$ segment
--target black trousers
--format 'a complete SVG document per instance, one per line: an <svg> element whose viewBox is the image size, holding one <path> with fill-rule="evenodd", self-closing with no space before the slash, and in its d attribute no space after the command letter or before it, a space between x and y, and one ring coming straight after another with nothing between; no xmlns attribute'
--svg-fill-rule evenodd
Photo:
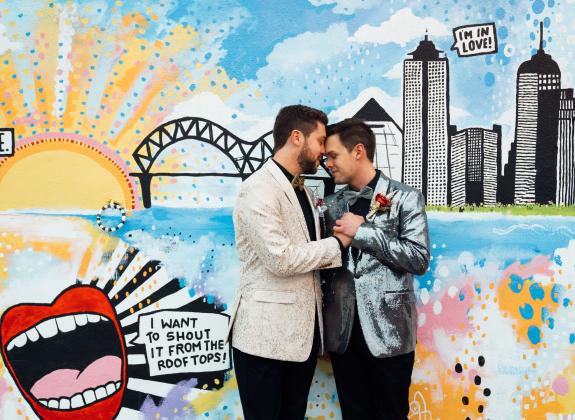
<svg viewBox="0 0 575 420"><path fill-rule="evenodd" d="M303 420L306 412L307 401L317 361L317 357L320 344L319 327L316 319L313 344L311 352L307 360L303 362L291 362L265 358L247 354L233 347L234 367L243 411L245 420Z"/></svg>
<svg viewBox="0 0 575 420"><path fill-rule="evenodd" d="M377 358L372 355L366 344L358 317L356 312L349 344L345 352L341 355L330 353L343 420L395 420L406 419L409 412L409 390L414 362L414 352L392 357L382 358Z"/></svg>

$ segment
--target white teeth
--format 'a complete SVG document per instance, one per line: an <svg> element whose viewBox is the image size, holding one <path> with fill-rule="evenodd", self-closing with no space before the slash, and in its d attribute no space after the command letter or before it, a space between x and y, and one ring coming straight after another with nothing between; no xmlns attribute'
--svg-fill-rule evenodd
<svg viewBox="0 0 575 420"><path fill-rule="evenodd" d="M18 347L22 347L26 344L27 340L27 337L25 333L21 333L23 334L20 334L13 340L15 345Z"/></svg>
<svg viewBox="0 0 575 420"><path fill-rule="evenodd" d="M96 396L94 390L90 389L86 390L85 390L82 395L86 404L89 404L95 401L96 401Z"/></svg>
<svg viewBox="0 0 575 420"><path fill-rule="evenodd" d="M87 316L88 322L92 323L96 323L100 321L100 316L96 314L88 314Z"/></svg>
<svg viewBox="0 0 575 420"><path fill-rule="evenodd" d="M59 404L59 408L62 409L70 409L71 404L70 399L64 397L60 399Z"/></svg>
<svg viewBox="0 0 575 420"><path fill-rule="evenodd" d="M99 400L104 398L108 396L106 390L107 389L103 386L99 386L101 387L96 388L95 393L96 398Z"/></svg>
<svg viewBox="0 0 575 420"><path fill-rule="evenodd" d="M72 331L77 327L86 325L89 323L97 323L101 321L109 322L111 318L96 314L75 314L61 316L56 318L46 319L35 326L20 334L9 341L6 347L7 352L15 348L13 347L24 347L29 341L36 342L40 337L48 339L54 336L60 332L64 333Z"/></svg>
<svg viewBox="0 0 575 420"><path fill-rule="evenodd" d="M87 324L88 323L88 319L86 314L76 314L78 315L74 315L75 321L78 326L83 326Z"/></svg>
<svg viewBox="0 0 575 420"><path fill-rule="evenodd" d="M96 323L100 321L100 316L95 314L88 314L88 321L92 323Z"/></svg>
<svg viewBox="0 0 575 420"><path fill-rule="evenodd" d="M8 351L12 350L15 346L18 347L23 347L27 342L27 337L25 333L21 333L10 341L7 346Z"/></svg>
<svg viewBox="0 0 575 420"><path fill-rule="evenodd" d="M56 323L55 319L52 318L44 321L37 325L37 328L40 334L43 338L49 338L55 336L58 332Z"/></svg>
<svg viewBox="0 0 575 420"><path fill-rule="evenodd" d="M63 332L68 332L73 330L77 327L76 326L74 319L74 315L67 315L69 316L64 316L56 318L57 325L60 331Z"/></svg>
<svg viewBox="0 0 575 420"><path fill-rule="evenodd" d="M111 395L115 392L116 388L114 383L112 382L111 382L106 385L106 390L108 395Z"/></svg>
<svg viewBox="0 0 575 420"><path fill-rule="evenodd" d="M26 334L29 339L33 342L37 341L39 339L39 335L38 330L34 327L32 327L32 328L26 331Z"/></svg>
<svg viewBox="0 0 575 420"><path fill-rule="evenodd" d="M72 409L81 407L85 405L84 402L82 395L83 394L75 394L71 399L71 407Z"/></svg>
<svg viewBox="0 0 575 420"><path fill-rule="evenodd" d="M71 410L80 408L90 404L96 401L104 399L113 394L121 387L121 381L119 382L110 382L105 386L100 386L95 389L87 389L81 393L77 393L70 398L65 397L59 398L61 399L38 400L42 405L52 409L67 410Z"/></svg>

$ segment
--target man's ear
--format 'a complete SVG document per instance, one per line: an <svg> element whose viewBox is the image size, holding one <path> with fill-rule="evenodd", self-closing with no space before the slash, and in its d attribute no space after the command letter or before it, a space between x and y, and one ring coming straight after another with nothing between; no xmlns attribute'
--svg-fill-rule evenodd
<svg viewBox="0 0 575 420"><path fill-rule="evenodd" d="M358 160L363 156L361 155L366 155L366 151L365 147L362 143L358 143L355 147L355 156L356 160Z"/></svg>
<svg viewBox="0 0 575 420"><path fill-rule="evenodd" d="M291 131L289 139L294 145L299 146L299 145L303 138L303 133L300 131L295 129Z"/></svg>

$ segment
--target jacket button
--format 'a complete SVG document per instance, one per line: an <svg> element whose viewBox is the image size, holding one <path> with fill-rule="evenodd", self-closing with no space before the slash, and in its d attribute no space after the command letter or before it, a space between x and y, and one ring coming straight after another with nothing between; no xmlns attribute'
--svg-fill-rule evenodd
<svg viewBox="0 0 575 420"><path fill-rule="evenodd" d="M360 274L356 273L354 274L354 278L358 279L362 276Z"/></svg>

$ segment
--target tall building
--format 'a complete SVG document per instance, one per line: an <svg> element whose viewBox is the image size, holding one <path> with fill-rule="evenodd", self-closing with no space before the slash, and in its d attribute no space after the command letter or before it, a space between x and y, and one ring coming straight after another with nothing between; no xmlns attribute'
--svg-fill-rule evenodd
<svg viewBox="0 0 575 420"><path fill-rule="evenodd" d="M575 205L575 103L573 94L575 90L571 89L561 89L559 112L558 143L557 168L557 187L556 200L557 204L570 205Z"/></svg>
<svg viewBox="0 0 575 420"><path fill-rule="evenodd" d="M372 98L353 116L364 121L371 127L375 134L376 140L376 147L374 161L374 165L379 169L387 176L398 181L402 181L403 135L401 129L392 118L375 99Z"/></svg>
<svg viewBox="0 0 575 420"><path fill-rule="evenodd" d="M458 131L455 126L450 126L451 141L450 172L451 181L450 196L450 205L455 206L466 204L476 204L495 205L497 201L497 195L501 161L501 126L494 124L492 129L476 128L468 128Z"/></svg>
<svg viewBox="0 0 575 420"><path fill-rule="evenodd" d="M516 160L514 200L516 204L523 204L556 202L557 179L558 128L561 72L557 64L543 49L543 28L541 22L540 31L540 45L537 53L528 60L520 65L517 75L517 105L515 139L516 145Z"/></svg>
<svg viewBox="0 0 575 420"><path fill-rule="evenodd" d="M412 58L404 59L404 90L404 140L403 163L403 182L421 190L425 196L428 204L439 205L448 205L449 179L448 157L449 151L449 78L448 61L446 57L440 57L441 51L436 49L432 41L426 36L411 54Z"/></svg>
<svg viewBox="0 0 575 420"><path fill-rule="evenodd" d="M514 201L515 181L516 146L516 142L514 140L508 153L508 159L505 165L498 184L497 201L503 204L513 204Z"/></svg>

